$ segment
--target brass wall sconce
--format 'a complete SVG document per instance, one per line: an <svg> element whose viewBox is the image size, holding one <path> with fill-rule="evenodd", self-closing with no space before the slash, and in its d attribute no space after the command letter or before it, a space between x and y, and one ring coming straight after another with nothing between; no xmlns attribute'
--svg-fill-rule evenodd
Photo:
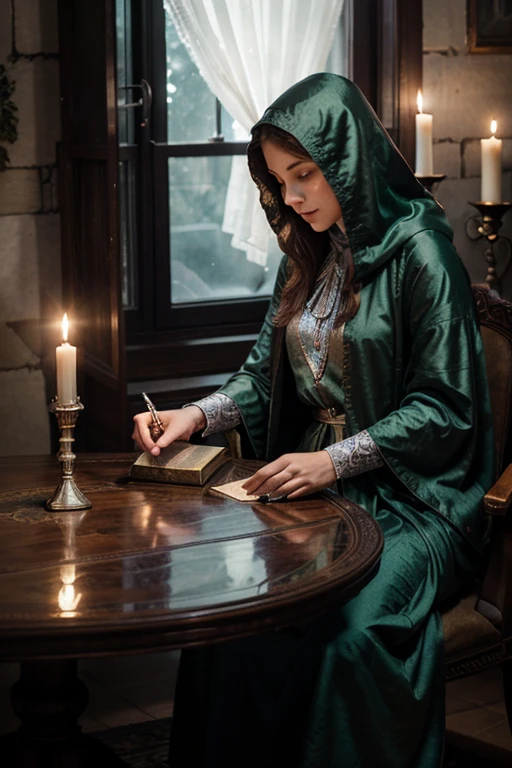
<svg viewBox="0 0 512 768"><path fill-rule="evenodd" d="M440 183L446 178L445 174L420 175L416 174L415 175L418 180L424 187L428 191L435 196Z"/></svg>
<svg viewBox="0 0 512 768"><path fill-rule="evenodd" d="M468 201L470 205L477 209L480 214L471 217L466 223L466 233L470 240L476 241L483 237L487 239L487 247L484 253L484 257L487 263L487 271L485 282L490 288L500 292L500 283L509 266L511 258L511 243L510 239L499 234L503 218L512 206L511 202L498 203L482 201L474 202ZM507 242L509 251L509 258L499 278L496 272L496 245L499 240Z"/></svg>

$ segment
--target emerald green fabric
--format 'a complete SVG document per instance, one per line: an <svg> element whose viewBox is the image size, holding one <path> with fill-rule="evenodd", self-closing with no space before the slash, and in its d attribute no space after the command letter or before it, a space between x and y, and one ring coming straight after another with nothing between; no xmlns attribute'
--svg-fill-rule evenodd
<svg viewBox="0 0 512 768"><path fill-rule="evenodd" d="M379 572L357 597L314 623L307 623L296 633L249 639L215 648L210 661L210 702L200 763L208 768L235 764L237 755L243 764L311 768L433 768L441 765L444 725L443 640L437 602L453 593L475 570L486 533L481 497L493 482L493 435L483 353L467 274L451 243L451 229L440 206L419 184L355 85L337 75L313 75L285 92L265 113L260 122L275 124L295 136L317 162L340 201L361 292L359 312L332 336L342 346L326 376L333 399L345 408L349 435L368 429L385 462L382 468L343 481L343 494L367 509L382 527L385 543ZM330 435L325 425L316 430L311 405L316 401L299 359L288 359L283 330L272 324L288 269L284 258L277 277L276 287L261 333L245 364L220 391L234 399L241 413L246 437L255 457L271 460L285 452L318 449ZM282 225L282 200L257 177L268 218L278 234ZM182 711L178 695L175 712L179 719Z"/></svg>
<svg viewBox="0 0 512 768"><path fill-rule="evenodd" d="M344 392L349 436L367 428L388 467L425 506L441 513L478 547L482 546L486 525L480 501L494 478L492 424L483 352L468 276L452 244L451 228L441 207L416 179L358 89L349 81L336 75L324 74L308 77L279 97L258 122L274 124L295 136L317 162L340 201L357 276L362 282L359 313L345 326L343 373L338 385ZM283 336L272 323L287 274L286 257L278 272L275 292L258 341L240 371L220 390L237 402L255 456L269 460L296 448L312 416L298 400L284 350ZM273 189L260 199L276 232L283 225L276 213L284 205Z"/></svg>

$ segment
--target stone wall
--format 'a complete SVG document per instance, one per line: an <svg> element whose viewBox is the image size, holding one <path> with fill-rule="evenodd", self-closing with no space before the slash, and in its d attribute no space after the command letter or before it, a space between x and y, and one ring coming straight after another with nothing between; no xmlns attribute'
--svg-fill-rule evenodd
<svg viewBox="0 0 512 768"><path fill-rule="evenodd" d="M61 312L60 287L60 233L56 181L56 148L60 127L57 15L57 0L1 0L0 5L0 63L4 64L16 85L12 98L18 108L18 139L13 145L6 145L10 156L10 165L0 176L0 455L48 453L50 449L48 399L43 372L48 336L56 336L53 327Z"/></svg>
<svg viewBox="0 0 512 768"><path fill-rule="evenodd" d="M489 138L491 118L498 121L498 137L503 139L504 174L503 179L503 200L512 200L512 55L468 54L466 48L466 0L423 0L423 67L424 112L433 113L434 151L434 173L445 173L447 177L438 188L437 197L444 206L454 230L457 249L467 267L473 282L484 282L487 264L484 259L485 244L483 240L471 241L466 232L467 223L477 212L467 202L480 200L480 138ZM507 249L502 242L497 254L497 274L502 273L510 257ZM502 284L502 295L512 300L512 264L505 274ZM512 238L512 210L504 218L502 233Z"/></svg>

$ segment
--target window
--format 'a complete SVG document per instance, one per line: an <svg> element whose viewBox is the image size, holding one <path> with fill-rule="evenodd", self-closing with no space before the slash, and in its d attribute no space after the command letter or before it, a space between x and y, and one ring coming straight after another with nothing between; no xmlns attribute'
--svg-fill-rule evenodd
<svg viewBox="0 0 512 768"><path fill-rule="evenodd" d="M234 156L245 156L249 138L212 94L178 35L169 14L164 12L162 0L152 0L140 27L145 32L139 41L131 38L136 25L131 16L129 0L117 0L118 52L118 76L120 91L120 201L124 307L130 315L145 310L146 322L150 322L153 309L155 325L160 329L228 322L255 322L262 319L271 293L281 255L274 237L264 266L248 259L246 251L232 245L232 235L223 230L225 205ZM144 77L150 80L153 91L152 119L147 129L137 126L136 111L124 105L138 101L141 92L127 87L134 82L133 68L138 58L127 53L139 44L141 48L140 62L146 62ZM343 33L336 34L329 68L333 71L343 70L342 44ZM141 187L147 190L151 186L152 200L139 200ZM146 220L146 233L138 233L136 224L141 218ZM149 145L146 155L150 160L150 166L142 164L143 144ZM137 206L152 206L154 215L138 211ZM146 184L137 182L135 171L138 162L139 175L147 179ZM153 264L147 263L150 249L154 252ZM137 267L137 259L143 259L142 269ZM137 143L141 144L142 152L137 153Z"/></svg>
<svg viewBox="0 0 512 768"><path fill-rule="evenodd" d="M177 304L195 301L210 301L271 295L281 254L273 237L264 267L249 260L244 249L232 247L231 236L225 232L222 225L232 165L232 155L219 153L223 142L234 143L231 153L245 152L249 137L213 96L176 32L170 14L165 13L166 62L167 138L172 154L168 161L169 195L171 304ZM333 71L339 71L341 39L338 35L331 59ZM211 150L209 155L193 156L189 154L201 144Z"/></svg>
<svg viewBox="0 0 512 768"><path fill-rule="evenodd" d="M169 14L165 14L167 133L170 155L168 159L171 304L199 301L214 301L267 295L271 293L280 256L276 247L264 267L247 260L246 251L232 246L231 237L222 226L234 153L245 153L249 138L214 97L178 36ZM225 143L230 154L223 153ZM191 154L206 151L210 154Z"/></svg>
<svg viewBox="0 0 512 768"><path fill-rule="evenodd" d="M117 76L118 98L119 170L119 198L121 269L122 306L128 310L136 310L138 305L138 291L136 270L138 234L137 221L137 149L135 142L135 119L134 109L129 106L139 99L138 88L134 88L133 64L132 23L131 4L125 0L116 0Z"/></svg>

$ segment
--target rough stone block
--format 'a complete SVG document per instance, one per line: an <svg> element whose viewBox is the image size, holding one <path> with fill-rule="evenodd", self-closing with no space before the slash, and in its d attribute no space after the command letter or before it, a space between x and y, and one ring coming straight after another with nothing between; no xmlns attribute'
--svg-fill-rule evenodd
<svg viewBox="0 0 512 768"><path fill-rule="evenodd" d="M512 95L510 72L511 60L508 55L476 55L444 56L437 54L424 55L423 85L425 97L433 116L434 138L450 138L457 141L466 138L488 137L490 122L494 117L498 122L498 129L501 136L512 136L512 113L509 107Z"/></svg>
<svg viewBox="0 0 512 768"><path fill-rule="evenodd" d="M512 172L506 171L503 175L503 184L502 189L503 195L503 200L508 202L512 201ZM512 210L507 215L507 220L511 219L510 223L512 224Z"/></svg>
<svg viewBox="0 0 512 768"><path fill-rule="evenodd" d="M30 54L42 52L47 53L57 53L58 46L57 0L15 0L15 32L16 46L18 51L25 54Z"/></svg>
<svg viewBox="0 0 512 768"><path fill-rule="evenodd" d="M436 48L454 49L461 51L465 50L466 23L465 18L466 0L423 0L423 49Z"/></svg>
<svg viewBox="0 0 512 768"><path fill-rule="evenodd" d="M39 359L27 346L19 337L15 332L4 323L0 323L0 371L4 371L23 368L36 368L39 364Z"/></svg>
<svg viewBox="0 0 512 768"><path fill-rule="evenodd" d="M512 171L512 138L503 139L503 167L504 171Z"/></svg>
<svg viewBox="0 0 512 768"><path fill-rule="evenodd" d="M46 213L54 213L59 210L58 195L58 183L57 168L54 166L40 168L43 211Z"/></svg>
<svg viewBox="0 0 512 768"><path fill-rule="evenodd" d="M468 178L481 177L481 147L479 139L468 139L462 142L462 155L463 177Z"/></svg>
<svg viewBox="0 0 512 768"><path fill-rule="evenodd" d="M0 174L0 215L34 213L41 209L41 192L39 174L38 169L9 169Z"/></svg>
<svg viewBox="0 0 512 768"><path fill-rule="evenodd" d="M7 325L23 343L35 356L38 360L42 361L43 349L43 342L46 341L46 337L49 324L39 319L29 319L31 320L11 321ZM54 337L56 342L51 344L53 350L60 342L60 334Z"/></svg>
<svg viewBox="0 0 512 768"><path fill-rule="evenodd" d="M0 242L2 246L2 257L0 261L0 321L6 322L41 318L41 306L60 303L61 282L60 271L60 220L57 215L41 215L0 216Z"/></svg>
<svg viewBox="0 0 512 768"><path fill-rule="evenodd" d="M0 421L2 428L0 435L0 456L17 455L50 454L50 438L49 415L47 409L45 383L42 372L23 369L18 371L0 372Z"/></svg>
<svg viewBox="0 0 512 768"><path fill-rule="evenodd" d="M8 56L11 52L12 48L12 26L11 22L12 18L11 13L11 2L0 2L0 62L5 65Z"/></svg>
<svg viewBox="0 0 512 768"><path fill-rule="evenodd" d="M472 240L468 236L468 231L475 232L475 225L469 221L479 214L467 201L477 201L480 196L480 181L477 177L472 179L446 180L439 187L437 197L444 208L454 231L454 243L470 275L471 281L475 283L481 283L485 282L487 266L484 256L487 244L483 238ZM512 301L512 267L505 274L502 284L502 296ZM497 257L497 265L498 275L501 275L506 265L506 249L501 244ZM500 233L507 237L512 237L512 214L508 213L503 221L503 226ZM504 176L504 185L509 189L512 182L512 174L507 172Z"/></svg>
<svg viewBox="0 0 512 768"><path fill-rule="evenodd" d="M460 143L447 140L441 140L434 143L433 149L434 157L434 173L444 173L450 179L456 179L461 177L461 168Z"/></svg>
<svg viewBox="0 0 512 768"><path fill-rule="evenodd" d="M0 321L6 321L40 317L38 247L33 216L0 216L0 243L2 243L2 257L0 261Z"/></svg>
<svg viewBox="0 0 512 768"><path fill-rule="evenodd" d="M46 60L38 58L33 61L20 60L10 69L16 82L16 89L12 97L18 108L18 140L8 148L12 166L50 165L56 162L56 144L60 136L60 110L58 62L54 60Z"/></svg>

